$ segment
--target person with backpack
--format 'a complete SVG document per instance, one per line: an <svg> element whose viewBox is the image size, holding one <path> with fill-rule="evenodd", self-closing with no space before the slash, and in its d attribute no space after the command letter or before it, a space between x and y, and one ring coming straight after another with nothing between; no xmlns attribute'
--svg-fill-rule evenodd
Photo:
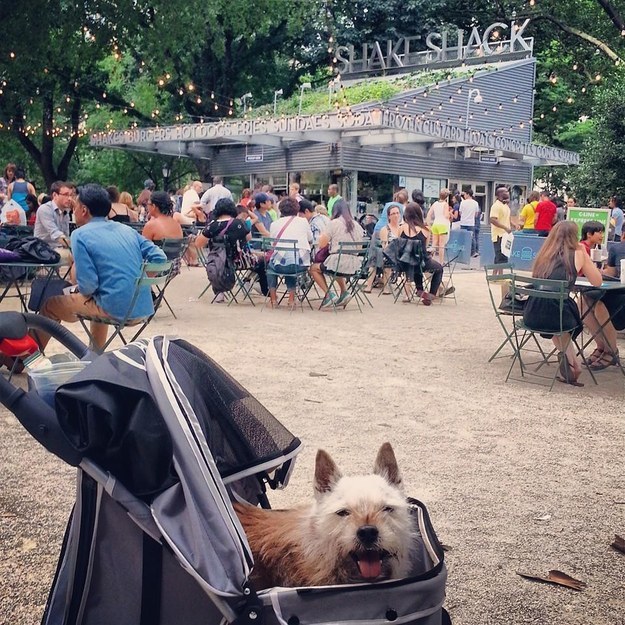
<svg viewBox="0 0 625 625"><path fill-rule="evenodd" d="M234 201L229 198L221 198L215 204L213 211L214 218L195 240L195 247L204 248L208 246L209 250L205 260L205 265L208 277L214 292L218 296L214 301L219 302L224 301L223 293L232 289L235 283L235 272L237 264L247 249L247 242L252 238L249 230L245 222L237 217L237 210ZM250 268L258 274L261 290L265 296L268 292L267 285L267 279L262 261L258 261Z"/></svg>

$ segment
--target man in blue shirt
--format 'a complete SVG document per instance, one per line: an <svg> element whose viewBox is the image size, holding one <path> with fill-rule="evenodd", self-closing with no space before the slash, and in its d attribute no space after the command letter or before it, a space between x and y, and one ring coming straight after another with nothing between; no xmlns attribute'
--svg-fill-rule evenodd
<svg viewBox="0 0 625 625"><path fill-rule="evenodd" d="M78 228L71 234L71 247L74 259L72 274L77 285L77 292L49 298L41 308L41 314L58 321L75 322L79 312L87 315L122 319L127 316L135 290L136 280L140 274L143 262L166 262L166 256L162 250L128 226L107 219L111 204L108 194L104 188L94 184L89 184L80 188L74 213ZM129 318L138 319L150 316L154 311L150 289L145 287L137 298ZM95 348L101 348L105 343L109 326L92 322L91 331ZM50 337L44 337L43 347Z"/></svg>

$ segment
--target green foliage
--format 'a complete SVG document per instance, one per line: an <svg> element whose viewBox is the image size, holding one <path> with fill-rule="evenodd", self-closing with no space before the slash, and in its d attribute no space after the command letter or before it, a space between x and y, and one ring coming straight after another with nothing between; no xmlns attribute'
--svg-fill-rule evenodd
<svg viewBox="0 0 625 625"><path fill-rule="evenodd" d="M608 196L613 195L625 196L625 75L610 85L604 87L596 93L594 105L595 114L585 141L584 158L581 165L571 176L573 186L580 203L594 205L605 204Z"/></svg>

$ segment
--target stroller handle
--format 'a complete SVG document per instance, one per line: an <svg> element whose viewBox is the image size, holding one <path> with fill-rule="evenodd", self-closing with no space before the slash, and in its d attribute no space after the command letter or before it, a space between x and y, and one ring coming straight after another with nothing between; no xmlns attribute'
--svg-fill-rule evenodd
<svg viewBox="0 0 625 625"><path fill-rule="evenodd" d="M83 458L70 444L59 425L54 408L49 405L35 392L27 392L11 383L0 375L0 402L9 409L28 432L49 451L53 453L72 466L77 466ZM4 334L1 328L10 326L14 335L18 334L25 335L29 329L40 330L50 334L81 360L92 353L87 346L59 323L36 314L26 313L5 312L0 314L0 334Z"/></svg>

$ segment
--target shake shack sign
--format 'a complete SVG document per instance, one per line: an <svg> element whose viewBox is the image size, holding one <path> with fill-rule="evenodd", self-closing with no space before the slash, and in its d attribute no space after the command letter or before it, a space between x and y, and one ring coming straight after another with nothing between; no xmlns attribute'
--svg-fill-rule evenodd
<svg viewBox="0 0 625 625"><path fill-rule="evenodd" d="M525 37L524 32L531 20L527 19L521 23L513 22L509 25L502 22L493 23L482 31L475 26L470 32L462 30L451 33L446 31L429 33L423 43L422 36L404 37L396 41L366 43L359 47L351 45L338 47L335 56L338 70L341 76L347 79L372 73L400 73L431 66L442 65L452 66L463 62L470 63L494 61L498 58L505 59L523 58L531 56L533 48L533 38Z"/></svg>

